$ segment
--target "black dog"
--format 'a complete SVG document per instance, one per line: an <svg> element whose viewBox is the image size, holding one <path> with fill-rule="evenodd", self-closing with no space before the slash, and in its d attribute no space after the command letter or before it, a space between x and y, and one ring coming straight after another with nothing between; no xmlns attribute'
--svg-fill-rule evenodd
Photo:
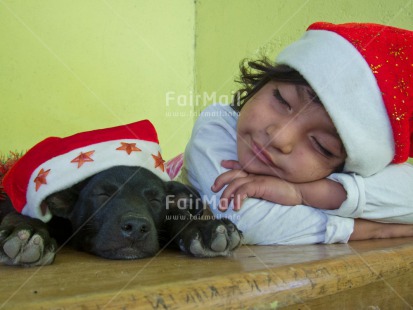
<svg viewBox="0 0 413 310"><path fill-rule="evenodd" d="M163 181L147 169L140 167L117 166L101 172L70 188L51 195L42 202L53 214L52 220L46 224L38 220L16 213L8 200L0 204L0 262L10 265L34 266L53 263L57 248L57 242L69 242L76 248L109 259L135 259L153 256L164 246L173 245L190 254L199 257L227 256L241 244L242 234L229 220L201 219L203 205L198 193L191 188L180 183Z"/></svg>

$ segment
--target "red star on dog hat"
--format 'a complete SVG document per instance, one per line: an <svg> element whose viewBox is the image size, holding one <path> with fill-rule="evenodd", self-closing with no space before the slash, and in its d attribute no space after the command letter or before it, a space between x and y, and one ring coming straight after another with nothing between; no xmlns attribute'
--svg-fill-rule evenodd
<svg viewBox="0 0 413 310"><path fill-rule="evenodd" d="M151 171L165 181L171 180L165 170L165 169L155 128L148 119L131 124L79 133L71 136L62 138L56 137L50 137L42 141L29 150L24 156L17 161L4 177L3 184L5 191L10 198L17 211L25 215L47 222L52 216L49 210L42 210L40 206L42 201L49 195L70 187L95 174L112 167L122 165L143 167Z"/></svg>
<svg viewBox="0 0 413 310"><path fill-rule="evenodd" d="M368 23L359 23L335 24L318 22L309 26L304 36L286 48L278 55L276 62L290 66L299 72L311 86L320 99L334 124L347 152L344 171L357 173L363 176L368 176L376 173L391 163L401 163L413 156L413 31L383 25Z"/></svg>

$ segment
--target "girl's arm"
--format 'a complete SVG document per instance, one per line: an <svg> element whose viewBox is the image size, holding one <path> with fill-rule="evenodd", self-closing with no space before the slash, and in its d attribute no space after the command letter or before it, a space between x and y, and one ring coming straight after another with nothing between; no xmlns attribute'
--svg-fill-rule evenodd
<svg viewBox="0 0 413 310"><path fill-rule="evenodd" d="M389 223L413 224L413 197L412 193L413 185L413 166L407 163L403 164L394 164L388 166L378 173L372 176L364 178L354 174L348 174L340 173L331 175L329 178L340 183L344 188L347 194L346 199L339 209L325 211L331 214L346 217L357 218L361 218L374 221Z"/></svg>
<svg viewBox="0 0 413 310"><path fill-rule="evenodd" d="M227 209L230 201L233 201L234 210L239 210L243 202L246 198L258 198L267 200L276 203L289 206L302 205L307 205L316 208L330 210L338 209L346 199L346 192L343 186L339 183L328 179L324 179L307 183L291 183L274 176L258 175L250 174L242 170L238 162L231 160L225 160L221 162L224 168L231 169L217 177L212 187L213 192L217 192L226 187L221 196L221 201L220 210L223 211Z"/></svg>
<svg viewBox="0 0 413 310"><path fill-rule="evenodd" d="M400 224L386 223L381 223L360 219L355 219L354 230L349 240L353 241L357 240L378 239L392 238L405 237L413 237L413 225Z"/></svg>
<svg viewBox="0 0 413 310"><path fill-rule="evenodd" d="M229 169L235 169L219 176L216 181L214 189L219 189L228 184L227 188L223 193L224 200L234 199L235 209L239 209L244 197L253 197L260 198L286 205L292 205L302 204L325 210L329 214L352 218L359 218L388 223L413 224L413 197L411 193L413 186L413 166L409 164L390 165L375 175L365 178L352 174L338 173L332 175L328 178L308 183L296 184L287 182L271 176L254 176L235 172L241 168L236 161L223 161L223 166Z"/></svg>
<svg viewBox="0 0 413 310"><path fill-rule="evenodd" d="M317 181L306 183L297 184L304 204L317 208L327 210L334 210L339 208L347 198L347 194L344 188L341 184L336 182L329 179L322 179Z"/></svg>
<svg viewBox="0 0 413 310"><path fill-rule="evenodd" d="M346 199L346 194L341 184L331 180L326 179L315 182L303 184L292 184L272 176L251 175L244 171L236 169L234 169L220 175L216 180L212 188L216 192L228 183L228 187L222 192L220 210L225 212L228 207L228 200L233 200L234 210L240 210L243 198L250 197L259 198L274 202L282 203L293 206L302 203L317 206L326 209L333 207L340 206ZM413 225L389 223L382 223L359 219L355 219L354 228L349 240L361 240L385 238L406 237L413 237ZM241 168L237 162L223 161L223 167ZM307 195L308 201L303 197Z"/></svg>

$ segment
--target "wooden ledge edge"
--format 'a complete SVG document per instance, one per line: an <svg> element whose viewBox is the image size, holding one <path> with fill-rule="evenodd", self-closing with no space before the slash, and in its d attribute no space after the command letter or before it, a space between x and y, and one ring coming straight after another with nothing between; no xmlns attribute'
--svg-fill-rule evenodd
<svg viewBox="0 0 413 310"><path fill-rule="evenodd" d="M131 309L139 307L139 309L185 309L218 307L223 308L243 308L251 306L268 309L273 309L307 301L341 292L350 289L360 287L375 282L402 275L409 271L413 270L413 245L406 245L394 249L374 250L360 254L356 253L335 258L259 270L205 278L193 281L184 281L156 286L144 287L127 287L116 294L105 292L98 292L92 295L72 297L65 299L39 303L39 308L69 309L94 309L102 307L106 309ZM31 303L31 307L37 308L37 303Z"/></svg>

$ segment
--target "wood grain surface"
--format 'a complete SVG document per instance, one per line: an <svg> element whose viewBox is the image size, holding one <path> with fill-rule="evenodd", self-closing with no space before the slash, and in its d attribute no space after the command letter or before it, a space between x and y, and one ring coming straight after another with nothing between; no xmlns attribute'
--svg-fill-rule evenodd
<svg viewBox="0 0 413 310"><path fill-rule="evenodd" d="M60 250L53 265L35 268L23 268L0 266L0 309L192 309L197 308L254 309L413 309L413 238L353 242L346 244L297 246L244 246L231 257L204 259L193 258L176 251L164 250L152 258L130 261L113 261L103 259L67 248Z"/></svg>

